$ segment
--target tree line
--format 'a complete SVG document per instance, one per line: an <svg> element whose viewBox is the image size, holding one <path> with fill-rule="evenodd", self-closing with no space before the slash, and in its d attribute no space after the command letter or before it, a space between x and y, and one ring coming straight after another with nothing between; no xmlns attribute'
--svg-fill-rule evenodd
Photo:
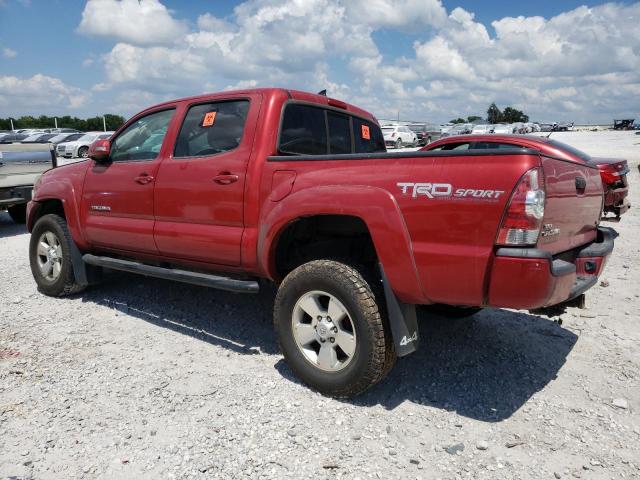
<svg viewBox="0 0 640 480"><path fill-rule="evenodd" d="M525 123L529 121L529 116L525 114L521 111L511 107L506 107L502 112L495 103L492 103L487 110L487 121L491 124L505 123L507 124L520 122ZM450 123L456 124L467 123L471 123L477 120L481 120L482 118L478 116L469 116L466 120L463 118L459 118L451 120Z"/></svg>
<svg viewBox="0 0 640 480"><path fill-rule="evenodd" d="M53 128L56 126L55 119L57 119L57 128L70 128L82 131L103 131L103 116L98 116L84 119L68 116L62 116L54 117L42 115L37 117L31 116L23 116L19 118L0 118L0 130L11 130L11 120L13 120L13 129L40 128ZM104 117L106 124L106 128L109 132L115 130L125 123L125 118L119 115L107 114Z"/></svg>

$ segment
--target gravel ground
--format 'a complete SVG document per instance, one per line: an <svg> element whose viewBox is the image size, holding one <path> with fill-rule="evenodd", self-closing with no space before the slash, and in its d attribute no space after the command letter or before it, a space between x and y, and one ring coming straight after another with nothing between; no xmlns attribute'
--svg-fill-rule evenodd
<svg viewBox="0 0 640 480"><path fill-rule="evenodd" d="M268 296L241 296L120 273L108 275L104 284L72 298L52 299L37 293L27 259L28 234L5 214L0 215L1 280L0 285L0 478L340 478L545 479L564 478L611 479L640 477L639 296L640 215L633 208L615 228L621 233L600 285L588 292L588 310L569 309L561 325L548 318L515 311L487 309L468 321L421 318L422 350L399 361L389 378L356 400L338 401L320 396L297 382L277 351L268 308ZM639 183L640 137L630 133L559 133L557 137L591 153L626 157L632 162L631 184ZM633 188L631 201L640 206L640 189Z"/></svg>

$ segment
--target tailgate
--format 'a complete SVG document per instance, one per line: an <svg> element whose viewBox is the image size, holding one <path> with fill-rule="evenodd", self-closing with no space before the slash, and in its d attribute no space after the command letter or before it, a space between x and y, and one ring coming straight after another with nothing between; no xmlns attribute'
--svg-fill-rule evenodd
<svg viewBox="0 0 640 480"><path fill-rule="evenodd" d="M586 165L542 156L541 160L545 178L546 201L543 225L538 243L538 247L553 254L564 252L593 241L596 237L598 223L601 215L603 190L599 169Z"/></svg>
<svg viewBox="0 0 640 480"><path fill-rule="evenodd" d="M0 146L0 188L10 187L24 185L32 185L37 177L45 171L54 166L51 150L47 146L45 151L41 145L39 150L18 151L14 148L10 151L6 151L9 145Z"/></svg>

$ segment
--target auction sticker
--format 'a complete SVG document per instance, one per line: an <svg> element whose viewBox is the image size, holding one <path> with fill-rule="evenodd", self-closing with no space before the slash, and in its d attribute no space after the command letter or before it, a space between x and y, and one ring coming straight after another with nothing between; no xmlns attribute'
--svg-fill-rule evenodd
<svg viewBox="0 0 640 480"><path fill-rule="evenodd" d="M369 126L365 125L362 125L361 128L362 139L370 140L370 130Z"/></svg>
<svg viewBox="0 0 640 480"><path fill-rule="evenodd" d="M202 124L202 127L208 127L213 125L214 124L217 113L217 112L213 111L215 112L209 112L205 114Z"/></svg>

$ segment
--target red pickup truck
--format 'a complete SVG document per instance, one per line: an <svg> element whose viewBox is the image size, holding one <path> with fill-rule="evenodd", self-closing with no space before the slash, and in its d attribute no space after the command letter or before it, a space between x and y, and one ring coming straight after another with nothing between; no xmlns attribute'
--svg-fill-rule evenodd
<svg viewBox="0 0 640 480"><path fill-rule="evenodd" d="M415 305L429 305L464 315L486 306L533 310L575 299L596 283L613 248L614 231L598 227L604 193L598 170L585 162L563 159L529 147L493 148L479 150L387 153L379 125L372 115L354 106L325 96L283 89L256 89L198 96L160 104L135 115L109 139L92 144L89 160L47 171L36 183L28 211L31 269L40 291L53 297L76 292L97 281L102 268L121 270L239 292L258 292L258 279L269 279L278 285L273 317L280 347L291 368L308 384L327 395L346 396L358 394L384 377L397 358L415 350L419 340Z"/></svg>

